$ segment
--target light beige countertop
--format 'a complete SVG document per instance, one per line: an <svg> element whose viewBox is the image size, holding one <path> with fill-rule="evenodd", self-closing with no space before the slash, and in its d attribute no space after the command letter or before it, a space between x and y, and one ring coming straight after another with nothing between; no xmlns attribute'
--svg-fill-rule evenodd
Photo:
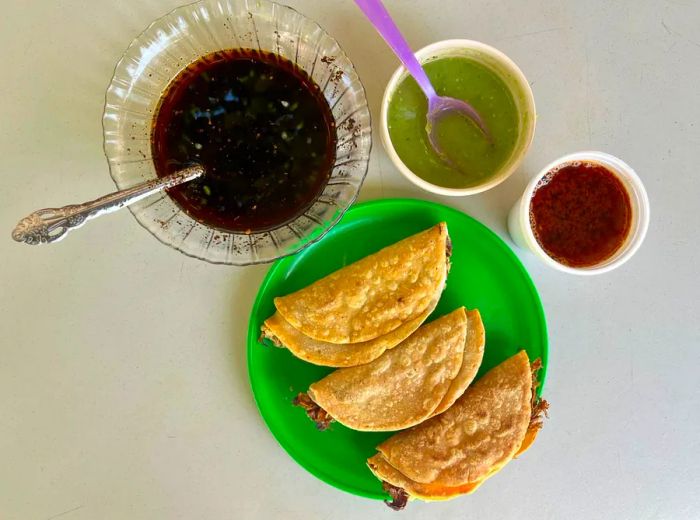
<svg viewBox="0 0 700 520"><path fill-rule="evenodd" d="M700 34L700 3L696 0L545 1L387 0L387 4L415 48L449 37L481 40L503 50L522 68L532 85L538 109L536 139L522 167L507 182L480 196L449 199L422 193L399 174L386 157L376 133L380 96L398 62L350 0L294 0L289 3L320 23L337 38L355 64L366 88L375 121L375 138L370 169L360 200L403 195L437 200L471 214L508 241L505 216L531 176L554 157L582 149L599 149L619 156L634 167L645 183L651 200L651 223L646 242L630 263L607 275L585 278L555 272L527 253L517 250L539 289L547 314L550 337L550 363L545 393L553 408L535 447L471 496L440 504L413 503L399 516L381 504L340 492L309 475L278 446L257 412L248 383L244 342L248 315L266 266L239 268L211 265L185 256L158 243L126 210L90 223L60 244L35 248L13 243L8 235L18 218L37 208L87 200L114 189L102 150L101 106L114 65L128 44L150 21L178 5L180 0L109 1L105 0L4 0L0 14L0 173L0 249L3 266L0 276L0 520L190 519L329 519L406 518L429 519L687 519L700 517L700 323L700 238L698 212L700 197Z"/></svg>

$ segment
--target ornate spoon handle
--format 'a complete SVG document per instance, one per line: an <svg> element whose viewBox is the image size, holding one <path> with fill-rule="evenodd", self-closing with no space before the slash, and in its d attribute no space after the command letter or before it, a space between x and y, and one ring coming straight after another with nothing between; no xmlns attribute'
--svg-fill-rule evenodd
<svg viewBox="0 0 700 520"><path fill-rule="evenodd" d="M67 232L80 226L88 220L120 209L164 189L170 188L197 178L204 174L203 166L196 165L179 171L164 177L148 181L129 188L106 195L92 201L81 204L64 206L60 208L47 208L36 211L21 220L12 232L12 238L16 241L33 245L56 242L64 238Z"/></svg>

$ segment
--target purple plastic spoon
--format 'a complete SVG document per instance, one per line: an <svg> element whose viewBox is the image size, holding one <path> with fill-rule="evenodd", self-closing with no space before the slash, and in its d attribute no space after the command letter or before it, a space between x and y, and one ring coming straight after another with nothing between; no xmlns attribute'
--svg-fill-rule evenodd
<svg viewBox="0 0 700 520"><path fill-rule="evenodd" d="M439 96L436 92L422 67L405 39L380 0L355 0L356 3L386 42L392 49L409 73L413 77L428 99L428 109L426 129L430 144L438 155L452 168L458 169L439 145L436 129L436 123L445 115L451 112L455 112L463 115L475 123L490 141L491 136L479 113L468 103L462 100L445 96Z"/></svg>

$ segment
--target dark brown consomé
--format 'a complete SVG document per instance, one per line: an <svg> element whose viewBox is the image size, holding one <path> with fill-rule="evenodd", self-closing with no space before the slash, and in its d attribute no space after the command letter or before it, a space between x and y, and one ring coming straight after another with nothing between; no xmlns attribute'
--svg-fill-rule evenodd
<svg viewBox="0 0 700 520"><path fill-rule="evenodd" d="M296 218L313 203L328 182L336 154L336 128L331 109L317 84L295 64L275 54L248 49L235 49L216 52L202 57L185 68L170 84L160 100L153 123L151 146L157 175L162 177L193 163L202 164L206 170L204 177L171 189L167 192L185 212L197 221L225 231L250 232L273 229Z"/></svg>

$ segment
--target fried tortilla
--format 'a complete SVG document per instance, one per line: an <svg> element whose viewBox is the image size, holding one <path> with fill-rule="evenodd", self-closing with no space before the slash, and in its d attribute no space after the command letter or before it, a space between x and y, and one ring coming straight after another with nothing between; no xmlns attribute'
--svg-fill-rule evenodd
<svg viewBox="0 0 700 520"><path fill-rule="evenodd" d="M418 424L435 414L438 407L446 400L451 401L450 395L467 386L471 380L466 378L464 373L475 375L483 354L483 345L476 342L469 343L467 312L462 307L421 327L402 343L368 364L337 370L309 387L308 396L300 395L296 404L304 407L311 418L318 417L321 410L328 415L320 415L325 419L329 417L352 429L363 431L386 431L402 429ZM468 371L461 371L466 359L469 366ZM327 425L327 420L320 424L316 421L320 429Z"/></svg>
<svg viewBox="0 0 700 520"><path fill-rule="evenodd" d="M350 367L368 363L377 358L387 350L396 346L417 330L435 308L439 297L439 293L423 313L416 318L405 323L389 333L369 341L349 344L337 344L313 339L303 334L293 327L278 313L267 319L262 326L262 337L269 339L277 346L287 348L295 357L316 365L335 367Z"/></svg>
<svg viewBox="0 0 700 520"><path fill-rule="evenodd" d="M400 241L343 268L294 293L281 297L275 298L274 302L278 312L293 328L310 338L330 343L341 344L366 342L380 337L423 315L444 285L448 268L448 252L449 244L446 223L441 223L429 229Z"/></svg>
<svg viewBox="0 0 700 520"><path fill-rule="evenodd" d="M472 492L513 458L529 448L542 425L542 415L546 413L549 404L536 396L536 373L541 365L538 360L531 366L524 350L490 371L472 386L444 413L404 432L399 432L378 446L379 453L367 460L369 468L382 482L394 500L389 505L393 508L403 507L407 499L444 500Z"/></svg>
<svg viewBox="0 0 700 520"><path fill-rule="evenodd" d="M397 488L403 491L407 494L407 498L415 498L427 501L447 500L463 494L468 494L473 492L484 480L455 487L449 487L436 484L427 484L415 482L404 475L388 463L381 453L379 453L368 459L368 465L373 473L385 483L392 483L384 488L391 486Z"/></svg>
<svg viewBox="0 0 700 520"><path fill-rule="evenodd" d="M468 328L463 360L460 370L456 378L452 382L447 392L438 406L434 411L432 415L437 415L448 409L464 392L474 379L482 362L485 344L485 331L481 316L478 310L466 310L467 316Z"/></svg>

